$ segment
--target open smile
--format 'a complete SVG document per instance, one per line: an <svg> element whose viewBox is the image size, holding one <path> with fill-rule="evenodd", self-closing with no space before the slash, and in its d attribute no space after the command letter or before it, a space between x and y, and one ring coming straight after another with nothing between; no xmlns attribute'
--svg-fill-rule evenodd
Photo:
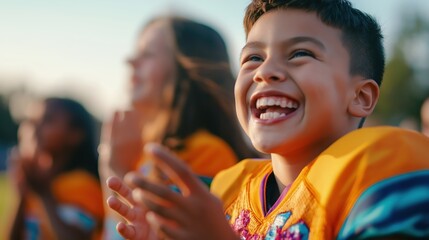
<svg viewBox="0 0 429 240"><path fill-rule="evenodd" d="M299 102L285 95L278 93L261 93L254 95L251 99L251 110L253 117L260 121L260 122L271 123L277 122L287 118L299 108Z"/></svg>

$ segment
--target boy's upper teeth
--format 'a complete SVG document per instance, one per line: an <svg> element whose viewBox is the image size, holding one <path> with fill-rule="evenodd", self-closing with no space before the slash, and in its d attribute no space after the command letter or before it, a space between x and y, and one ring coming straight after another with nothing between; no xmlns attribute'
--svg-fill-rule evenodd
<svg viewBox="0 0 429 240"><path fill-rule="evenodd" d="M284 108L296 108L298 107L298 103L292 100L285 97L279 97L275 96L277 97L262 97L257 99L256 104L256 108L259 109L266 107L274 106L278 106Z"/></svg>

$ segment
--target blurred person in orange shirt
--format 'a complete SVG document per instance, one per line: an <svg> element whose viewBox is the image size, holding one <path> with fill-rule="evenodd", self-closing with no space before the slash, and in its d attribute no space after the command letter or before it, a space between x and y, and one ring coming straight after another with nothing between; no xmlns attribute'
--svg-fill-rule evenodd
<svg viewBox="0 0 429 240"><path fill-rule="evenodd" d="M10 157L9 174L16 188L18 195L18 205L9 234L10 239L98 239L101 235L104 212L102 205L102 196L97 167L98 155L97 157L93 118L83 106L74 100L61 98L49 98L36 105L32 106L29 113L30 117L20 125L18 146L14 148Z"/></svg>
<svg viewBox="0 0 429 240"><path fill-rule="evenodd" d="M131 93L132 107L130 111L117 112L110 123L105 124L100 149L100 172L102 181L111 176L118 176L112 181L117 183L129 171L138 170L145 176L151 176L166 184L170 184L160 169L154 169L151 159L143 155L144 142L157 142L163 144L180 157L205 184L210 185L212 177L218 172L233 165L240 159L251 156L256 156L254 151L246 144L235 117L232 92L235 80L231 71L226 45L218 32L206 25L184 18L172 16L157 17L145 25L138 36L134 55L128 61L131 71ZM116 215L111 213L106 221L105 239L115 238ZM106 198L110 195L111 191L104 189ZM115 201L108 204L119 206L119 202ZM118 225L119 232L121 230L124 225Z"/></svg>

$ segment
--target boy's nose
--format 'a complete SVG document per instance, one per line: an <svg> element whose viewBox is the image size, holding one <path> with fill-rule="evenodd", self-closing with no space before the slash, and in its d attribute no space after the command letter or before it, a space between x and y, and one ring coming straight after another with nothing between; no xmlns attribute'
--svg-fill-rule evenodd
<svg viewBox="0 0 429 240"><path fill-rule="evenodd" d="M254 76L253 81L257 82L268 81L282 81L286 80L287 76L287 74L284 68L281 63L276 63L276 62L272 60L266 59L258 68Z"/></svg>

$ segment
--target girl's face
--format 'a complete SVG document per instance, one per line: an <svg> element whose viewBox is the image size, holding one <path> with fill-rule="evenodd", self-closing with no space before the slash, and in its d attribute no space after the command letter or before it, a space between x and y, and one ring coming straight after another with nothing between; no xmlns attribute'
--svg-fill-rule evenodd
<svg viewBox="0 0 429 240"><path fill-rule="evenodd" d="M150 110L156 110L164 108L170 104L172 100L174 80L176 73L176 65L173 52L173 40L171 31L165 21L157 21L147 26L138 39L135 54L128 62L131 68L131 84L132 88L131 96L132 104L136 109L146 113Z"/></svg>
<svg viewBox="0 0 429 240"><path fill-rule="evenodd" d="M45 104L40 120L36 124L36 134L38 145L41 149L51 153L61 151L68 146L69 140L70 120L68 114L62 110L58 107Z"/></svg>

